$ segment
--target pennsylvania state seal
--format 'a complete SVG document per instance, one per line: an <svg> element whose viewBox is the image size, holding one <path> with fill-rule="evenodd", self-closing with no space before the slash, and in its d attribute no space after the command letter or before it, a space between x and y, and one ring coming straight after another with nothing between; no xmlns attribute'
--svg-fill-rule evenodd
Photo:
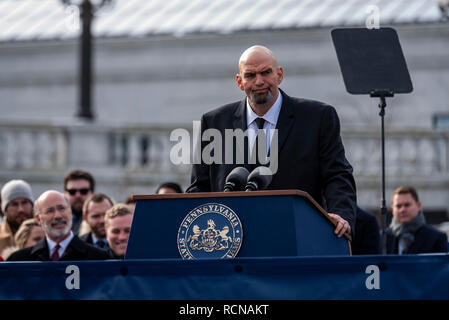
<svg viewBox="0 0 449 320"><path fill-rule="evenodd" d="M236 213L227 206L217 203L208 203L199 206L190 211L181 224L178 231L177 241L179 253L183 259L205 259L234 258L237 254L241 246L243 234L242 227L240 220Z"/></svg>

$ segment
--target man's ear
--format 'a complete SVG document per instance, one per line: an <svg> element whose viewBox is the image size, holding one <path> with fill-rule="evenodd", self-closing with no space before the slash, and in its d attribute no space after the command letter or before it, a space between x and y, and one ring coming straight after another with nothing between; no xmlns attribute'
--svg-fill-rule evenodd
<svg viewBox="0 0 449 320"><path fill-rule="evenodd" d="M237 86L243 91L244 91L244 89L242 83L242 78L240 74L236 74L236 78L235 78Z"/></svg>
<svg viewBox="0 0 449 320"><path fill-rule="evenodd" d="M278 79L278 85L280 85L283 80L283 68L279 66L277 71Z"/></svg>
<svg viewBox="0 0 449 320"><path fill-rule="evenodd" d="M42 225L39 215L40 214L35 214L34 217L36 221L37 221L39 225Z"/></svg>

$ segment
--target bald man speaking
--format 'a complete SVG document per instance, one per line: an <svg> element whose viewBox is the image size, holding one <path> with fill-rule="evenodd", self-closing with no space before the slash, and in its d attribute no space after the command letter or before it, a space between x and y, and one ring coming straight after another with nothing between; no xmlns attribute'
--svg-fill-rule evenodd
<svg viewBox="0 0 449 320"><path fill-rule="evenodd" d="M346 232L351 233L355 222L356 202L356 189L351 166L345 157L345 153L340 134L340 125L338 115L333 107L321 102L291 97L278 88L283 79L283 69L278 63L272 51L262 46L253 46L244 51L239 60L239 72L235 78L237 86L245 93L246 98L241 101L228 104L203 115L201 121L201 151L210 150L209 142L203 136L209 129L218 130L223 138L221 152L210 155L215 161L209 161L203 157L199 163L192 165L192 183L186 192L216 192L223 191L226 177L235 168L241 166L246 167L250 172L254 167L253 156L261 163L274 168L272 180L267 190L296 189L307 192L330 213L330 217L336 223L335 234L340 237ZM245 144L232 143L231 147L226 138L233 132L236 136L241 132L245 132ZM258 159L261 154L254 148L265 144L266 159ZM243 161L237 156L241 154L245 155ZM276 166L271 165L275 160Z"/></svg>

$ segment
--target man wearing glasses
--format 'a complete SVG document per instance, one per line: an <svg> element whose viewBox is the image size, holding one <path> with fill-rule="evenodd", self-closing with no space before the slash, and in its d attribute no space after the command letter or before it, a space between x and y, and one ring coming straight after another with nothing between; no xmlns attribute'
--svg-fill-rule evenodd
<svg viewBox="0 0 449 320"><path fill-rule="evenodd" d="M35 201L34 211L36 219L44 230L45 237L35 245L24 249L18 250L8 257L8 261L60 261L97 260L105 260L111 258L107 251L100 249L81 240L71 231L72 215L69 203L61 192L53 190L47 190Z"/></svg>
<svg viewBox="0 0 449 320"><path fill-rule="evenodd" d="M95 181L92 175L86 171L78 170L75 170L68 172L64 178L64 196L68 199L70 203L73 216L72 228L73 234L78 234L79 229L82 219L82 211L85 200L94 193L95 189Z"/></svg>

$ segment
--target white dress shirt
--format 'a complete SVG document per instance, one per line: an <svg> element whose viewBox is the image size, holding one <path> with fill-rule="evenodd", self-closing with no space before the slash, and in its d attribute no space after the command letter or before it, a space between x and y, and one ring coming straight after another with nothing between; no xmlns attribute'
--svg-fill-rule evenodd
<svg viewBox="0 0 449 320"><path fill-rule="evenodd" d="M103 242L104 244L104 246L100 248L104 248L108 246L106 238L102 239L100 239L96 238L96 237L92 231L91 233L92 239L92 243L94 246L101 247L96 244L99 242Z"/></svg>
<svg viewBox="0 0 449 320"><path fill-rule="evenodd" d="M70 242L73 238L74 236L72 231L70 231L70 235L65 239L59 243L60 247L58 251L59 257L63 257L62 256L68 246ZM57 243L47 237L46 238L49 249L49 256L51 257L53 253L55 246L56 248Z"/></svg>
<svg viewBox="0 0 449 320"><path fill-rule="evenodd" d="M281 108L282 104L282 95L278 90L278 96L275 102L272 106L262 117L265 121L263 128L266 134L267 138L267 152L269 151L270 143L274 133ZM248 138L250 150L250 154L252 152L254 143L256 138L258 129L257 125L255 121L259 116L251 109L249 102L247 97L246 106L247 123L248 133Z"/></svg>

